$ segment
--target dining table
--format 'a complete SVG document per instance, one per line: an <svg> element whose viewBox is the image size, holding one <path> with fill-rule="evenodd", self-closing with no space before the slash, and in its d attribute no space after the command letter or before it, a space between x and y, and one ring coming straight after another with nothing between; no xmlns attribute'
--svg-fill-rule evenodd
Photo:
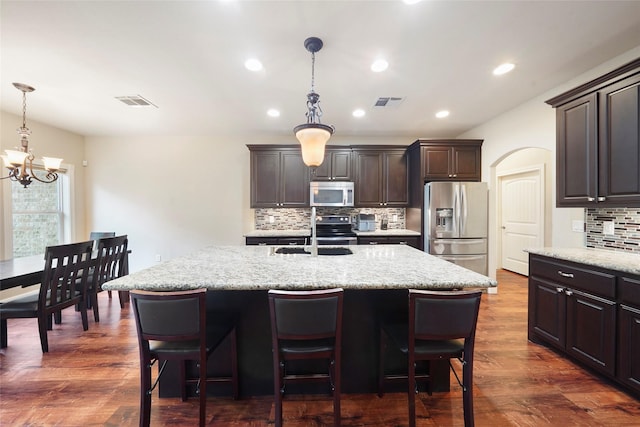
<svg viewBox="0 0 640 427"><path fill-rule="evenodd" d="M0 290L4 290L16 287L27 287L40 283L45 265L44 254L40 254L30 256L13 258L0 261Z"/></svg>

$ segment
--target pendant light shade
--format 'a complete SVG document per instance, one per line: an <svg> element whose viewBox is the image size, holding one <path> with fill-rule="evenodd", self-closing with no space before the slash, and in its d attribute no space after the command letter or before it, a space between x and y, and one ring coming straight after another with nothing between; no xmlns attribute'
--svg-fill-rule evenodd
<svg viewBox="0 0 640 427"><path fill-rule="evenodd" d="M302 156L305 164L310 167L317 167L321 165L324 159L325 146L334 131L333 126L321 124L320 119L322 115L322 111L319 104L319 96L314 89L315 53L322 48L323 44L321 39L314 37L310 37L305 40L304 45L307 51L312 52L312 71L311 90L307 95L307 123L299 125L294 128L294 132L301 145Z"/></svg>
<svg viewBox="0 0 640 427"><path fill-rule="evenodd" d="M333 132L333 128L329 126L321 124L303 124L294 128L294 132L301 145L303 161L308 167L317 167L321 165L324 159L325 146Z"/></svg>

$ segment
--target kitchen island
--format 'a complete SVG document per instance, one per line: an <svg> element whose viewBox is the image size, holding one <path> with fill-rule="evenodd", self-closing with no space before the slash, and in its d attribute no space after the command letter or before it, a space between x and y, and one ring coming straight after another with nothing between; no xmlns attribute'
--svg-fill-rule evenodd
<svg viewBox="0 0 640 427"><path fill-rule="evenodd" d="M447 290L465 288L486 288L498 285L494 280L404 245L386 245L364 246L351 245L352 255L310 257L305 254L277 254L275 246L211 246L184 257L173 259L107 283L102 287L106 290L128 290L139 289L162 291L207 288L207 312L232 311L239 315L238 344L241 396L273 394L273 387L270 332L267 296L268 289L304 290L340 287L345 288L343 323L343 392L374 392L377 386L377 320L381 313L407 312L407 289ZM179 390L171 384L177 377L162 378L160 396L175 396ZM448 366L445 362L442 368L436 390L447 390L449 382ZM214 359L210 364L211 373L225 362Z"/></svg>

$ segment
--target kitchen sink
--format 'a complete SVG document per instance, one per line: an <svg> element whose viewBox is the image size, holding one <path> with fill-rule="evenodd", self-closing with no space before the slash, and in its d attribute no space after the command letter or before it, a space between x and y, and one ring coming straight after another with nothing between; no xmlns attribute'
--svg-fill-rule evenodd
<svg viewBox="0 0 640 427"><path fill-rule="evenodd" d="M318 247L318 255L348 255L353 253L350 249L341 247ZM280 254L310 254L310 251L305 250L305 248L300 246L290 246L286 247L281 247L276 250L275 253Z"/></svg>

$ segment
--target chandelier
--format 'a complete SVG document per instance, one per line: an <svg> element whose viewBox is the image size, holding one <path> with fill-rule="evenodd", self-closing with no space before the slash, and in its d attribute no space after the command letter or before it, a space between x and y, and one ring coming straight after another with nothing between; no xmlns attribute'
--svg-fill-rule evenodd
<svg viewBox="0 0 640 427"><path fill-rule="evenodd" d="M322 111L319 104L319 96L314 89L314 81L315 53L319 51L323 46L322 40L316 37L311 37L304 40L304 45L307 51L311 52L312 56L311 90L307 95L307 106L308 110L306 114L307 119L307 123L299 125L294 128L294 132L301 145L302 155L304 163L310 167L317 167L322 164L324 157L324 152L326 143L334 132L334 127L332 126L321 124L320 119L322 115Z"/></svg>
<svg viewBox="0 0 640 427"><path fill-rule="evenodd" d="M20 183L25 188L32 183L32 179L45 183L50 183L55 181L59 178L57 172L60 168L62 158L43 157L44 169L46 170L46 174L43 178L39 178L33 171L33 164L34 156L28 145L28 138L31 132L26 126L26 93L36 90L28 85L20 83L13 83L14 87L21 91L23 95L23 115L22 126L16 130L21 138L21 147L14 150L5 150L6 155L1 156L9 172L8 176L2 177L1 179L9 179Z"/></svg>

